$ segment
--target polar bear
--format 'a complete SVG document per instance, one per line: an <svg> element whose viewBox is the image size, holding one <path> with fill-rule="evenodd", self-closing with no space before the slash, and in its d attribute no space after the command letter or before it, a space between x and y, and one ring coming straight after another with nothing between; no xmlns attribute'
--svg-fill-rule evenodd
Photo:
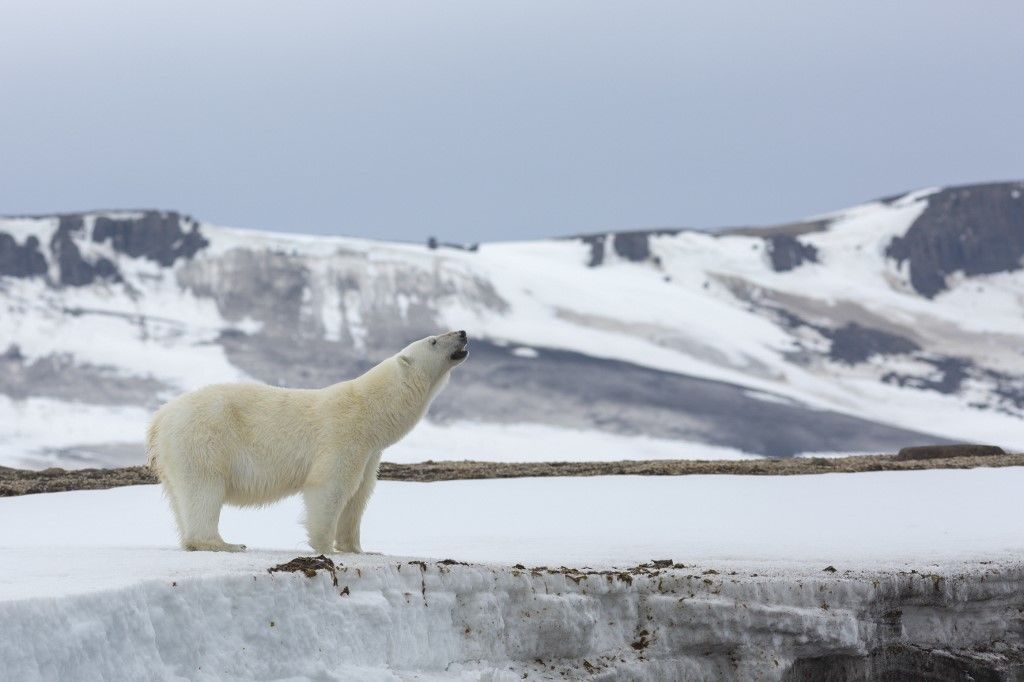
<svg viewBox="0 0 1024 682"><path fill-rule="evenodd" d="M467 358L467 332L455 331L418 340L355 379L314 390L287 389L259 384L217 384L180 396L160 408L151 420L147 436L149 465L158 475L175 516L182 547L187 550L242 551L246 546L224 542L219 533L219 516L224 503L240 506L264 505L301 491L307 511L306 526L310 545L316 553L361 552L360 525L363 512L374 487L382 451L404 437L424 415L431 401L447 383L451 370Z"/></svg>

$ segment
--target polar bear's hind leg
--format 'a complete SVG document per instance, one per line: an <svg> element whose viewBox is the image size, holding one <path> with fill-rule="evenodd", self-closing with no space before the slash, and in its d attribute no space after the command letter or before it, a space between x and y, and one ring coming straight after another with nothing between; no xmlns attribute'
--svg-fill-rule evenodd
<svg viewBox="0 0 1024 682"><path fill-rule="evenodd" d="M245 545L226 543L219 534L219 518L225 499L225 487L222 481L209 480L201 482L194 482L189 486L176 486L174 492L180 516L181 542L183 548L190 551L220 551L237 552L245 550Z"/></svg>

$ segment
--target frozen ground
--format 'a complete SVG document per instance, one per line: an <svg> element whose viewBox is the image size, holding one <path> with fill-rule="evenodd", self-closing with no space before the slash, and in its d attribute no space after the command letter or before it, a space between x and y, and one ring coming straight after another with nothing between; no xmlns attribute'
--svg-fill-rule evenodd
<svg viewBox="0 0 1024 682"><path fill-rule="evenodd" d="M225 538L254 548L240 556L177 551L170 516L155 486L0 498L0 664L21 680L59 676L155 678L429 679L462 676L473 680L602 675L609 679L711 678L722 675L764 679L808 679L844 667L875 673L941 663L961 672L973 666L1012 667L1024 640L1019 614L1024 608L1024 536L1021 532L1023 468L777 477L710 476L560 478L409 483L381 482L364 521L364 545L385 555L339 555L338 587L323 573L313 579L264 571L309 550L303 544L296 499L262 510L227 510L221 523ZM634 575L587 575L583 570L630 566L653 559L673 559L678 567ZM569 574L514 569L515 565L570 566ZM472 565L438 564L445 557Z"/></svg>

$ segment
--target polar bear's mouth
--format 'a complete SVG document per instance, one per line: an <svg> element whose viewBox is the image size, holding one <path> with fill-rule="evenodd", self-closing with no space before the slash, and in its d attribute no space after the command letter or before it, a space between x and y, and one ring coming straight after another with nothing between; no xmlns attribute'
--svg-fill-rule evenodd
<svg viewBox="0 0 1024 682"><path fill-rule="evenodd" d="M468 334L463 330L456 332L450 332L458 337L456 339L457 349L449 355L451 361L456 362L460 361L466 358L468 354L466 348L468 344Z"/></svg>

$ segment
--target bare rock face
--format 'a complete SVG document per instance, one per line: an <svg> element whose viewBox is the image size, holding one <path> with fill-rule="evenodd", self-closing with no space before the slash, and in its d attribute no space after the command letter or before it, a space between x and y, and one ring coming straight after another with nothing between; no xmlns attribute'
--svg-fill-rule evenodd
<svg viewBox="0 0 1024 682"><path fill-rule="evenodd" d="M797 237L785 234L781 234L767 238L768 252L773 269L777 272L791 271L806 262L817 262L817 249L812 245L801 242Z"/></svg>
<svg viewBox="0 0 1024 682"><path fill-rule="evenodd" d="M946 189L928 197L928 206L903 236L894 238L887 247L886 254L900 263L909 262L910 280L914 290L931 299L947 288L945 276L960 270L967 276L1012 271L1021 268L1024 255L1024 182L968 186Z"/></svg>
<svg viewBox="0 0 1024 682"><path fill-rule="evenodd" d="M173 212L144 211L140 218L119 219L102 216L96 218L91 240L98 243L109 241L114 250L135 258L142 257L156 262L166 267L173 265L178 259L192 257L210 243L200 232L198 223L186 216ZM188 231L182 230L182 222L191 226Z"/></svg>
<svg viewBox="0 0 1024 682"><path fill-rule="evenodd" d="M863 362L875 355L898 355L920 350L920 346L911 340L901 336L854 323L849 323L841 327L823 332L832 339L830 358L850 365Z"/></svg>
<svg viewBox="0 0 1024 682"><path fill-rule="evenodd" d="M649 233L645 232L624 232L622 233L616 233L613 238L613 248L618 255L629 260L636 262L642 262L648 260L651 255L649 243Z"/></svg>
<svg viewBox="0 0 1024 682"><path fill-rule="evenodd" d="M609 234L599 234L583 235L576 238L581 240L590 247L589 266L594 267L602 265L606 259L606 249L609 243L609 239L614 254L623 259L634 262L645 262L653 259L650 247L650 238L654 236L678 234L682 229L670 229L628 231Z"/></svg>
<svg viewBox="0 0 1024 682"><path fill-rule="evenodd" d="M114 262L104 256L90 256L82 250L90 240L95 243L109 243L115 251L136 258L146 258L166 267L173 266L178 260L191 258L209 244L193 219L176 213L149 210L123 217L95 216L90 234L87 228L86 215L77 213L64 214L57 217L57 227L48 244L48 254L36 235L28 236L21 245L11 234L0 232L0 275L23 278L47 275L49 262L56 263L55 286L83 287L98 281L121 282L123 278Z"/></svg>
<svg viewBox="0 0 1024 682"><path fill-rule="evenodd" d="M90 261L83 256L73 237L82 235L84 229L84 218L80 215L71 214L61 216L57 230L50 242L50 250L59 267L59 283L63 286L86 286L99 279L120 281L121 277L115 264L108 259L103 257Z"/></svg>
<svg viewBox="0 0 1024 682"><path fill-rule="evenodd" d="M21 278L45 275L47 271L47 264L45 258L39 249L39 239L33 235L26 238L23 244L18 244L14 237L8 234L0 232L0 276L8 276Z"/></svg>

